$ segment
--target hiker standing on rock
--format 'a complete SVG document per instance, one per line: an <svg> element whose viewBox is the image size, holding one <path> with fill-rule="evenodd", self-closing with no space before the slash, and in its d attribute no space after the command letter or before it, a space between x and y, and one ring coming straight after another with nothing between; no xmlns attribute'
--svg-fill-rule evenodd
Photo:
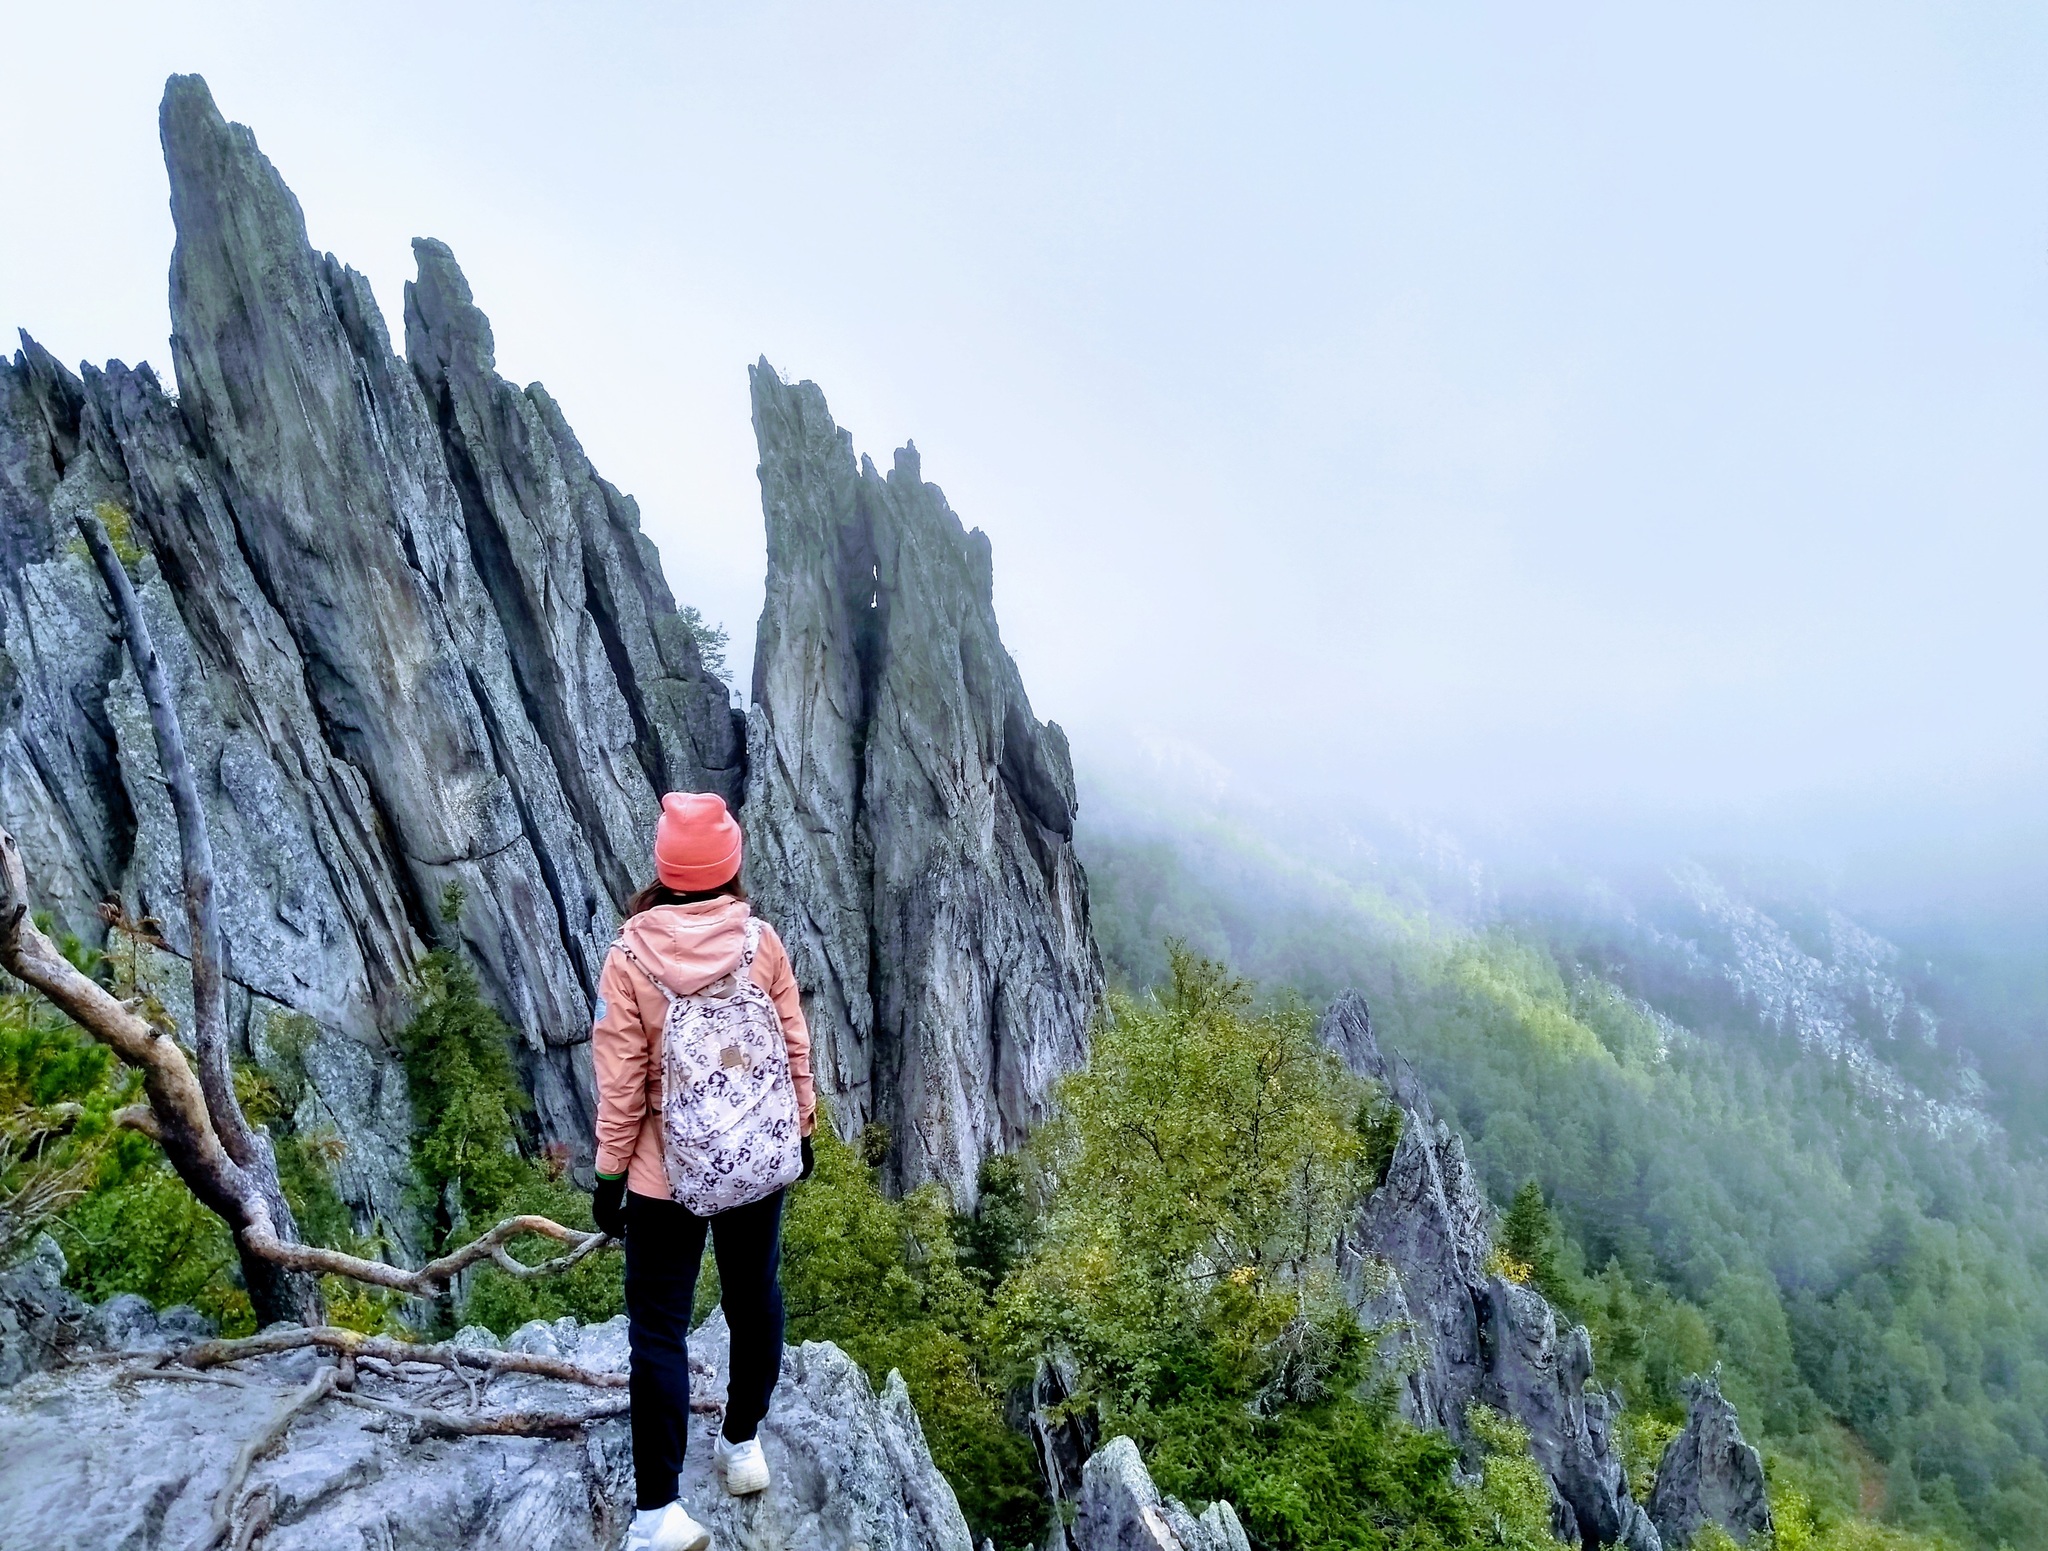
<svg viewBox="0 0 2048 1551"><path fill-rule="evenodd" d="M625 1241L625 1297L629 1319L631 1421L637 1500L626 1551L702 1551L711 1538L677 1496L691 1419L687 1335L707 1229L712 1242L731 1339L727 1407L714 1455L729 1494L759 1493L769 1485L768 1464L756 1435L779 1375L785 1319L778 1277L783 1190L810 1171L814 1099L808 1033L787 952L772 928L753 916L740 882L743 834L720 796L671 792L664 798L654 846L656 880L637 893L603 967L592 1033L598 1095L595 1218L600 1229Z"/></svg>

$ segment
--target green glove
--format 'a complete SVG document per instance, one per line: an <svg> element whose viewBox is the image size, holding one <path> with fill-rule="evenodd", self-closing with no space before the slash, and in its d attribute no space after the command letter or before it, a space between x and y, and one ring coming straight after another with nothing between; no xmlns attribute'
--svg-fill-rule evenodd
<svg viewBox="0 0 2048 1551"><path fill-rule="evenodd" d="M612 1238L622 1240L626 1233L627 1217L625 1208L626 1174L612 1176L599 1175L593 1196L592 1212L598 1228Z"/></svg>

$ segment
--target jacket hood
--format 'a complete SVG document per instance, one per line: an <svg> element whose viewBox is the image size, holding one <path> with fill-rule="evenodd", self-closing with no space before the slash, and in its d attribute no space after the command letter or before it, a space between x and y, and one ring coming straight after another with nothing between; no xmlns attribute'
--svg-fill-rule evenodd
<svg viewBox="0 0 2048 1551"><path fill-rule="evenodd" d="M739 963L744 950L744 927L752 911L746 901L723 897L690 903L655 907L630 918L621 929L620 938L642 964L678 995L692 995L731 972Z"/></svg>

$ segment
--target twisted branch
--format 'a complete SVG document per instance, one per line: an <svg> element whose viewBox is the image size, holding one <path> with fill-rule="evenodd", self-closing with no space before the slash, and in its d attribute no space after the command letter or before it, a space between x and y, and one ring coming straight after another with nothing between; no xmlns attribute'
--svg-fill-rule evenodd
<svg viewBox="0 0 2048 1551"><path fill-rule="evenodd" d="M283 1328L244 1338L206 1341L170 1355L168 1361L187 1369L206 1370L226 1364L312 1347L359 1359L368 1358L387 1363L426 1363L456 1371L475 1369L493 1373L519 1373L597 1387L620 1388L627 1386L627 1375L595 1372L564 1360L543 1355L454 1346L444 1343L418 1345L332 1326L304 1328Z"/></svg>
<svg viewBox="0 0 2048 1551"><path fill-rule="evenodd" d="M243 1239L252 1252L280 1266L320 1274L331 1274L417 1296L430 1297L440 1294L464 1269L487 1260L518 1277L527 1278L553 1274L570 1267L597 1250L615 1242L601 1232L584 1233L539 1215L522 1215L502 1221L481 1237L415 1270L315 1246L285 1242L267 1231L247 1230ZM569 1252L533 1266L519 1261L504 1247L508 1242L529 1233L573 1246Z"/></svg>
<svg viewBox="0 0 2048 1551"><path fill-rule="evenodd" d="M453 1438L468 1436L529 1436L558 1437L576 1432L588 1424L628 1414L631 1402L625 1397L603 1401L582 1410L519 1409L467 1414L415 1406L364 1394L336 1392L336 1398L348 1404L404 1418L425 1435Z"/></svg>

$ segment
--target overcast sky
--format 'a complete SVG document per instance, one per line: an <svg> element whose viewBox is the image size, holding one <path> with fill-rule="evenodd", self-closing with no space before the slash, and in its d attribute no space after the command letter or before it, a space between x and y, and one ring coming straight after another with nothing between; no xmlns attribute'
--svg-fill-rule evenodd
<svg viewBox="0 0 2048 1551"><path fill-rule="evenodd" d="M1240 779L1457 813L2039 812L2048 756L2048 7L1884 5L1118 6L5 6L9 146L0 159L0 310L66 359L148 358L166 373L168 216L154 115L167 72L202 72L227 116L248 123L303 203L313 241L369 274L396 332L413 235L449 241L495 327L502 372L552 389L602 472L638 498L678 595L732 628L743 673L761 596L762 537L744 368L757 356L822 385L838 420L877 461L910 437L960 515L992 536L1000 619L1040 713L1067 725L1085 767L1142 743L1219 761Z"/></svg>

